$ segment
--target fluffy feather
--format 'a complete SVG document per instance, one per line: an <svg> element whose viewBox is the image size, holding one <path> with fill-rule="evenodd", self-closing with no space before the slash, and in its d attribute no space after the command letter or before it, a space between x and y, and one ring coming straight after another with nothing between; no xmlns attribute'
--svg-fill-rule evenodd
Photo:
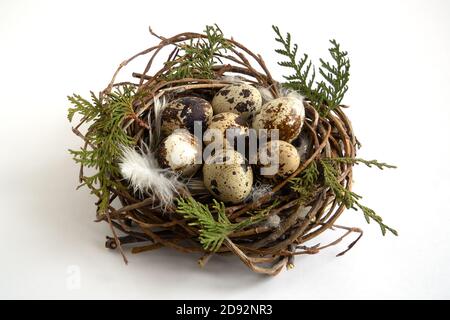
<svg viewBox="0 0 450 320"><path fill-rule="evenodd" d="M298 99L301 101L305 100L303 96L297 92L293 90L285 88L280 85L278 87L279 94L280 92L280 97L289 97L293 98ZM272 93L269 89L268 87L258 87L258 89L261 95L264 102L266 102L270 101L274 99L274 97Z"/></svg>
<svg viewBox="0 0 450 320"><path fill-rule="evenodd" d="M260 87L257 88L259 91L263 100L263 103L265 103L274 99L274 97L272 93L269 89L270 88L260 86Z"/></svg>
<svg viewBox="0 0 450 320"><path fill-rule="evenodd" d="M166 106L166 98L167 97L163 96L162 97L154 99L154 103L153 110L154 118L153 120L151 116L152 114L153 113L149 112L148 120L150 124L154 121L153 130L149 130L149 137L150 135L149 144L151 148L155 148L158 143L160 138L161 116L162 112Z"/></svg>
<svg viewBox="0 0 450 320"><path fill-rule="evenodd" d="M280 226L281 218L277 215L271 215L264 221L263 225L268 227L271 228L277 228Z"/></svg>
<svg viewBox="0 0 450 320"><path fill-rule="evenodd" d="M281 94L282 96L294 98L299 100L303 102L304 98L302 95L297 92L296 91L284 88L281 89Z"/></svg>
<svg viewBox="0 0 450 320"><path fill-rule="evenodd" d="M272 192L272 186L268 184L262 184L261 182L257 181L254 185L250 195L249 195L248 199L250 200L250 199L254 202L258 201L260 198Z"/></svg>
<svg viewBox="0 0 450 320"><path fill-rule="evenodd" d="M147 151L142 154L138 152L134 149L129 147L124 147L122 150L122 156L119 161L119 167L123 177L129 181L130 185L135 191L144 194L149 194L156 198L160 201L160 205L164 208L172 204L174 199L179 193L178 191L183 187L176 174L169 170L160 168L152 152Z"/></svg>
<svg viewBox="0 0 450 320"><path fill-rule="evenodd" d="M247 79L243 77L235 75L224 75L220 78L223 80L227 82L234 83L246 83L246 81Z"/></svg>
<svg viewBox="0 0 450 320"><path fill-rule="evenodd" d="M306 160L306 159L310 152L312 148L312 142L308 132L302 131L297 139L294 144L298 152L299 156L301 160L302 161Z"/></svg>

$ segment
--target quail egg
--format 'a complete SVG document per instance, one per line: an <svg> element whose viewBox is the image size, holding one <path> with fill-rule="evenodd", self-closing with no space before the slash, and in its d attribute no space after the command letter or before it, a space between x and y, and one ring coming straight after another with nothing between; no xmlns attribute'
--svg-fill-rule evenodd
<svg viewBox="0 0 450 320"><path fill-rule="evenodd" d="M237 204L245 200L252 190L253 178L253 173L250 165L247 164L244 157L236 151L229 149L223 149L208 158L203 166L203 173L204 183L206 187L214 197L221 201Z"/></svg>
<svg viewBox="0 0 450 320"><path fill-rule="evenodd" d="M208 145L213 142L226 148L231 147L236 144L236 140L242 138L246 136L248 132L248 128L245 122L240 115L230 112L224 112L213 116L207 130L204 135L204 141L206 145Z"/></svg>
<svg viewBox="0 0 450 320"><path fill-rule="evenodd" d="M271 101L262 106L260 112L253 118L252 127L257 130L266 129L269 138L273 129L278 129L279 139L285 141L290 142L298 136L301 130L305 116L305 111L302 100L294 97L281 97Z"/></svg>
<svg viewBox="0 0 450 320"><path fill-rule="evenodd" d="M280 140L272 140L261 147L259 151L259 157L261 168L261 174L269 178L277 177L281 178L285 178L289 176L297 170L300 164L300 158L297 149L290 143Z"/></svg>
<svg viewBox="0 0 450 320"><path fill-rule="evenodd" d="M202 130L206 130L207 127L213 115L213 110L211 104L207 101L201 98L188 96L177 99L169 103L163 110L161 114L161 132L163 136L167 136L172 133L175 129L184 128L188 130L189 132L194 133L194 123L198 120L201 124Z"/></svg>
<svg viewBox="0 0 450 320"><path fill-rule="evenodd" d="M242 115L245 120L252 114L260 110L262 103L262 98L259 90L252 86L244 83L228 85L217 92L212 101L212 106L216 115L225 112L231 112Z"/></svg>
<svg viewBox="0 0 450 320"><path fill-rule="evenodd" d="M202 154L201 145L194 135L185 129L177 129L162 141L157 151L157 156L158 162L162 168L169 168L176 172L177 172L184 176L192 176L197 172L201 165L201 156Z"/></svg>

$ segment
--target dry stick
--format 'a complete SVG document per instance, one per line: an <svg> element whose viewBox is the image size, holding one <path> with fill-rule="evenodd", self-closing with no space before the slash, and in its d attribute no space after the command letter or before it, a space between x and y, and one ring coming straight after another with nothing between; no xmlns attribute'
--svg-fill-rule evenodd
<svg viewBox="0 0 450 320"><path fill-rule="evenodd" d="M106 93L111 92L111 90L115 82L115 80L117 76L123 67L125 67L129 63L138 57L149 53L159 47L160 46L153 46L138 53L128 59L123 61L116 70L108 86L103 92Z"/></svg>
<svg viewBox="0 0 450 320"><path fill-rule="evenodd" d="M280 212L293 207L298 204L298 199L295 199L277 208L273 208L268 212L265 214L264 219L266 219L270 217L271 216L279 214ZM230 221L240 222L249 218L243 218L238 217L235 219ZM290 197L284 197L284 200L289 200ZM264 221L263 219L261 222Z"/></svg>
<svg viewBox="0 0 450 320"><path fill-rule="evenodd" d="M112 220L112 223L114 227L122 232L126 233L129 235L142 240L147 241L151 241L153 240L146 235L147 234L136 232L138 231L131 230L130 228L126 227L126 228L121 224L117 223L116 221Z"/></svg>
<svg viewBox="0 0 450 320"><path fill-rule="evenodd" d="M154 214L150 217L146 215L145 218L150 218L154 220L156 219L157 223L149 224L138 219L137 216L135 218L132 214L127 217L138 223L142 223L144 227L145 226L149 227L152 225L155 227L160 227L171 228L172 231L180 235L182 235L180 231L179 233L174 227L178 226L179 227L186 231L189 235L190 236L196 236L199 234L193 230L186 222L187 221L183 219L179 220L176 220L176 223L175 223L171 221L164 222L164 220L157 218ZM146 210L146 208L139 208L134 210ZM142 216L141 219L143 219Z"/></svg>
<svg viewBox="0 0 450 320"><path fill-rule="evenodd" d="M312 248L307 248L300 246L304 251L292 252L282 252L281 255L291 256L294 255L311 254L315 254L322 250L338 244L345 238L352 233L359 233L358 237L348 245L347 249L341 252L336 255L338 257L343 255L353 248L356 243L360 240L363 235L363 231L360 228L348 227L337 225L333 225L332 228L336 228L343 229L347 231L341 236L335 240L326 245L322 246L317 245Z"/></svg>
<svg viewBox="0 0 450 320"><path fill-rule="evenodd" d="M319 215L316 216L316 223L309 229L311 229L320 225L325 222L334 211L336 207L338 204L337 200L335 197L331 199L331 206L329 207L327 211L328 211L324 216L324 214L327 208L323 208L325 209L317 214ZM310 231L311 230L307 230L305 233L305 234Z"/></svg>
<svg viewBox="0 0 450 320"><path fill-rule="evenodd" d="M131 250L132 254L136 254L149 251L155 250L163 247L164 246L160 243L153 243L153 244L142 246L137 246L132 248Z"/></svg>
<svg viewBox="0 0 450 320"><path fill-rule="evenodd" d="M130 216L129 219L137 223L142 227L151 229L152 228L168 228L173 227L179 225L185 225L186 220L184 219L177 220L173 220L169 222L153 224L144 223L141 221L135 218ZM194 232L193 235L196 235Z"/></svg>
<svg viewBox="0 0 450 320"><path fill-rule="evenodd" d="M153 197L149 197L142 201L134 204L123 207L115 211L116 214L121 214L132 210L141 208L154 203L154 199Z"/></svg>
<svg viewBox="0 0 450 320"><path fill-rule="evenodd" d="M255 235L267 232L272 230L274 228L269 227L262 226L258 227L253 227L255 228L239 231L234 232L229 235L230 238L236 238L248 236Z"/></svg>
<svg viewBox="0 0 450 320"><path fill-rule="evenodd" d="M156 224L152 224L144 223L137 219L132 217L130 217L131 220L136 222L136 223L140 224L141 227L150 228L165 228L172 227L179 224L180 222L180 220L175 220L168 222Z"/></svg>
<svg viewBox="0 0 450 320"><path fill-rule="evenodd" d="M183 33L170 38L158 37L162 42L158 45L147 49L129 59L126 63L122 63L114 75L110 85L104 90L104 94L114 86L115 79L120 70L130 61L138 56L153 52L145 71L141 75L140 86L139 90L148 90L150 99L137 109L136 118L151 108L153 100L176 90L190 90L202 87L196 87L200 82L206 88L216 88L207 84L212 82L216 85L226 85L226 81L197 82L193 81L185 82L183 87L167 81L160 81L159 76L170 68L166 65L152 77L146 75L156 56L162 48L168 45L175 45L174 49L169 56L168 61L176 59L179 43L193 39L205 38L205 36L194 33ZM335 119L331 118L329 123L326 119L320 118L314 108L306 103L307 116L312 120L311 125L306 125L311 132L314 141L315 151L307 161L310 161L297 171L293 176L297 175L312 161L321 157L324 151L327 156L339 154L340 146L334 143L335 132L331 137L331 123L335 128L341 126L337 130L346 150L346 141L351 140L351 148L345 153L354 156L354 147L356 143L356 139L353 134L350 123L338 107ZM229 60L244 67L234 66L230 67L220 66L214 66L215 70L224 73L227 68L231 72L252 76L263 85L270 88L276 96L278 87L268 71L262 58L254 54L231 38L230 42L236 47L234 53L238 58L233 57ZM238 255L253 271L272 274L278 273L285 264L290 262L279 257L280 253L289 246L288 241L297 242L299 237L278 242L279 250L274 256L262 258L253 258L246 255L244 251L249 252L254 252L261 255L267 254L267 249L259 250L241 245L237 246L228 239L225 247L220 248L218 253L222 254L231 251ZM200 248L190 248L181 243L177 245L174 240L165 240L151 230L144 230L147 237L154 241L159 240L158 246L175 246L176 250L200 252L205 251ZM149 203L141 207L131 209L130 213L125 215L118 215L119 222L129 216L145 224L148 219L139 212L146 212L148 206L154 203ZM238 209L232 214L238 216L253 208L263 205L267 200L287 183L287 179L275 187L274 193L259 202ZM340 207L332 214L334 203L330 211L330 219L323 219L321 227L325 229L330 228L332 223L340 214L344 208ZM291 237L302 234L312 225L306 220L298 226L294 224ZM351 188L351 166L346 167L341 177L345 188ZM249 61L238 49L255 59L266 74L259 73L251 65ZM134 123L129 132L134 133L137 141L144 135L144 128L139 129ZM322 205L318 205L317 214L310 210L309 221L313 216L321 215L327 205L324 201ZM279 261L270 268L261 268L256 265L265 261ZM163 228L173 228L169 217L167 222L162 222ZM133 203L118 210L130 209L136 202L129 199ZM255 229L241 230L250 236ZM155 217L155 212L149 211L149 214ZM134 217L131 212L135 212L140 215ZM183 235L184 239L189 240L189 236ZM146 224L156 226L155 222ZM332 195L327 192L327 199ZM271 211L272 215L279 208ZM124 195L117 194L121 199ZM178 84L183 84L182 78ZM318 128L321 133L315 133ZM148 80L145 84L143 80Z"/></svg>
<svg viewBox="0 0 450 320"><path fill-rule="evenodd" d="M153 32L153 31L150 27L150 33L156 37L162 40L160 44L161 46L165 46L169 44L173 44L175 45L181 42L196 38L199 39L204 39L208 37L203 34L194 33L190 32L180 34L168 39L160 36ZM274 82L272 77L261 56L255 54L243 45L233 39L224 39L230 43L234 46L240 49L250 56L257 62L267 75L269 82ZM150 70L146 68L145 74ZM231 49L235 50L234 48Z"/></svg>
<svg viewBox="0 0 450 320"><path fill-rule="evenodd" d="M265 261L260 258L255 258L249 257L241 250L231 241L227 238L225 241L225 245L233 252L252 270L258 273L270 275L277 275L282 269L286 264L288 260L286 257L282 258L276 263L269 267L261 267L256 264Z"/></svg>
<svg viewBox="0 0 450 320"><path fill-rule="evenodd" d="M213 254L212 253L208 253L204 255L198 260L199 267L204 268L208 261L212 258Z"/></svg>
<svg viewBox="0 0 450 320"><path fill-rule="evenodd" d="M115 241L118 249L122 256L125 263L126 264L128 264L128 261L123 250L120 242L113 226L111 218L107 209L105 212L109 225L113 235Z"/></svg>
<svg viewBox="0 0 450 320"><path fill-rule="evenodd" d="M338 257L343 255L347 252L360 240L363 235L363 231L359 228L351 228L343 226L333 225L333 227L347 230L347 232L343 235L334 241L327 245L317 248L320 250L333 246L339 243L347 236L352 233L359 233L359 235L347 248L347 249L341 252L336 255Z"/></svg>
<svg viewBox="0 0 450 320"><path fill-rule="evenodd" d="M185 253L189 253L202 252L203 250L199 248L189 248L180 246L176 244L172 241L166 240L160 237L155 233L149 229L143 228L141 227L142 231L152 238L153 239L155 243L159 243L164 246L169 247L181 252Z"/></svg>
<svg viewBox="0 0 450 320"><path fill-rule="evenodd" d="M128 236L119 237L119 240L122 245L126 244L130 244L134 243L150 241L147 239L141 239L132 235L126 235ZM115 239L107 236L107 240L105 244L105 247L113 250L117 248L117 243L116 245Z"/></svg>
<svg viewBox="0 0 450 320"><path fill-rule="evenodd" d="M311 233L303 239L302 237L302 243L317 236L332 226L339 217L344 211L346 209L344 204L341 204L334 214L327 220L322 227L315 231ZM345 183L344 187L350 191L352 190L352 182L353 184L352 176L352 172L351 168L346 171L347 175L345 178ZM354 146L354 143L350 144L345 144L347 149L346 153L348 157L355 158L356 154ZM349 127L348 119L338 108L337 113L339 114L340 118L344 123L348 123L346 126ZM347 131L341 126L337 125L337 126L338 130L342 133ZM347 139L349 138L346 134L343 139ZM354 137L352 137L353 141L356 141ZM335 123L338 124L336 120Z"/></svg>
<svg viewBox="0 0 450 320"><path fill-rule="evenodd" d="M294 264L294 255L292 255L288 257L288 261L287 266L288 269L293 269L295 265ZM291 244L288 248L289 248L289 252L294 252L295 250L295 246Z"/></svg>
<svg viewBox="0 0 450 320"><path fill-rule="evenodd" d="M189 78L182 78L184 79L180 79L168 81L164 83L164 86L173 84L184 83L193 83L197 82L202 83L232 83L232 82L224 80L207 79ZM133 72L131 76L139 78L143 77L147 80L151 80L153 77L141 74L142 73Z"/></svg>
<svg viewBox="0 0 450 320"><path fill-rule="evenodd" d="M298 204L297 210L286 219L275 232L251 245L254 248L260 248L266 245L275 241L294 225L299 219L301 215L302 211L302 206ZM321 205L324 193L322 193L316 200L305 221L295 234L290 236L289 238L280 242L276 245L264 251L267 253L273 253L279 249L283 248L286 243L292 243L303 231L310 222L312 218L319 209Z"/></svg>
<svg viewBox="0 0 450 320"><path fill-rule="evenodd" d="M333 215L333 211L331 208L324 219L331 217L329 221L322 227L312 233L315 236L319 235L322 232L329 228L343 212L345 208L339 208ZM348 166L344 171L339 178L339 181L347 180L347 185L343 186L351 190L351 166ZM341 136L344 140L348 140L349 138L344 128L340 122L337 118L331 116L331 121L335 124L337 129ZM345 152L351 157L355 157L354 148L348 143L344 143ZM346 120L345 115L341 114ZM302 243L306 240L302 239ZM312 237L306 237L309 239Z"/></svg>
<svg viewBox="0 0 450 320"><path fill-rule="evenodd" d="M147 72L148 72L156 56L160 51L164 47L168 45L172 44L177 46L179 42L197 38L199 39L206 38L206 36L201 34L191 33L183 33L168 39L159 36L154 33L150 28L151 35L152 34L160 39L163 39L159 45L148 49L144 53L148 53L154 50L155 51L152 56L145 69L140 80L139 87L143 86L143 82ZM241 58L243 64L247 67L254 77L258 78L262 81L267 85L274 82L261 56L253 54L252 52L242 45L238 43L231 39L226 40L236 46L254 58L266 73L268 81L264 81L264 78L261 78L260 73L253 69L247 58L241 53L232 48L231 50L238 56ZM278 94L278 90L276 86L270 86L276 97ZM162 70L168 70L167 64L163 69L156 73L157 74L152 78L156 78L156 76L162 74ZM137 56L135 56L126 61L128 63ZM118 70L119 70L123 67L122 63ZM116 74L110 84L114 81Z"/></svg>

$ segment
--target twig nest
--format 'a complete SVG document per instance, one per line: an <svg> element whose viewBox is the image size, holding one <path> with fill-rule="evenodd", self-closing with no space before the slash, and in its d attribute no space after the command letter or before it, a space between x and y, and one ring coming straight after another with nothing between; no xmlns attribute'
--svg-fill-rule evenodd
<svg viewBox="0 0 450 320"><path fill-rule="evenodd" d="M194 132L194 123L197 121L201 122L202 126L202 130L206 130L207 127L213 115L213 110L211 104L203 98L187 96L175 100L169 103L164 109L161 114L161 132L163 136L167 136L177 129L183 128L192 133Z"/></svg>
<svg viewBox="0 0 450 320"><path fill-rule="evenodd" d="M211 121L204 135L204 143L208 145L213 142L216 145L221 145L226 148L230 148L230 143L232 144L236 140L245 137L248 133L248 128L246 125L246 123L240 115L230 112L224 112L213 116ZM230 142L229 139L234 139Z"/></svg>
<svg viewBox="0 0 450 320"><path fill-rule="evenodd" d="M253 178L253 173L250 165L247 164L244 157L236 151L229 149L221 149L207 159L203 167L203 176L205 186L214 197L221 201L227 202L235 204L240 203L246 199L252 190Z"/></svg>
<svg viewBox="0 0 450 320"><path fill-rule="evenodd" d="M196 162L197 157L201 157L201 146L199 142L195 137L195 136L185 129L178 129L163 140L158 148L157 155L158 162L162 168L168 168L184 176L191 176L195 174L202 164Z"/></svg>
<svg viewBox="0 0 450 320"><path fill-rule="evenodd" d="M280 140L272 140L261 147L259 154L260 156L259 161L261 166L260 173L268 178L272 178L276 177L281 178L286 178L296 171L300 164L300 157L296 148L290 143Z"/></svg>
<svg viewBox="0 0 450 320"><path fill-rule="evenodd" d="M275 27L276 41L283 46L277 50L285 60L279 64L302 72L288 78L287 87L275 81L262 58L235 40L225 38L218 26L207 26L204 34L186 32L170 37L157 36L161 42L121 63L107 87L98 98L93 95L91 102L77 95L70 97L69 121L76 115L83 118L73 131L84 139L84 147L73 155L76 162L81 164L80 179L98 197L97 220L108 222L114 237L114 247L108 239L107 247L119 249L123 255L122 243L130 245L134 253L148 251L149 247L142 243L152 243L201 256L201 266L215 254L233 254L253 271L274 276L285 267L292 268L294 256L312 254L337 243L354 231L360 234L341 255L353 247L362 234L362 230L334 225L345 207L357 207L363 211L365 217L379 223L383 234L389 231L396 235L396 231L386 225L373 210L360 204L360 197L352 192L352 166L358 162L379 167L393 167L383 163L355 158L358 145L351 124L340 104L347 87L350 64L347 55L333 39L330 51L333 61L321 63L318 69L325 77L318 82L310 81L313 66L306 58L294 64L297 47ZM201 125L203 134L208 127L219 129L220 140L229 128L247 132L244 150L238 146L239 153L230 147L216 148L214 143L204 146L198 134ZM121 69L137 57L145 57L144 73L135 73L136 81L115 82ZM308 246L304 243L334 227L347 231L335 241L321 246ZM294 86L307 94L305 105L300 94L284 88ZM258 171L273 165L275 170L257 175ZM238 115L256 130L246 128ZM203 155L212 155L207 158L200 173ZM270 159L261 166L261 154ZM165 62L156 70L154 61ZM162 52L171 52L167 57L158 56ZM259 170L253 172L249 163ZM200 98L212 99L211 104ZM307 130L301 130L304 121ZM270 140L263 139L268 132Z"/></svg>
<svg viewBox="0 0 450 320"><path fill-rule="evenodd" d="M259 90L252 86L244 83L240 83L227 86L218 91L212 101L212 105L215 114L226 112L230 112L240 114L245 120L252 114L259 112L262 104L262 98Z"/></svg>
<svg viewBox="0 0 450 320"><path fill-rule="evenodd" d="M270 138L273 129L278 129L279 139L284 141L291 142L298 136L302 128L305 116L305 111L303 101L296 97L287 96L289 97L283 97L272 100L262 106L261 111L253 118L252 127L255 129L267 129L269 137Z"/></svg>

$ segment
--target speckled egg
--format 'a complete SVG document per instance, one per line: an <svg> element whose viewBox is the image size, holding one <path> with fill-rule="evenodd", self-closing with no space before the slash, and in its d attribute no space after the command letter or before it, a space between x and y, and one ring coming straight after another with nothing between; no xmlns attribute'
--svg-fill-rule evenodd
<svg viewBox="0 0 450 320"><path fill-rule="evenodd" d="M244 138L248 132L248 128L245 122L240 115L234 113L228 112L224 112L213 116L207 130L205 131L204 138L204 143L207 145L213 142L216 143L221 143L226 149L236 143L236 139ZM234 136L236 137L231 141L229 141L228 138L232 138ZM227 131L229 136L227 139L227 133Z"/></svg>
<svg viewBox="0 0 450 320"><path fill-rule="evenodd" d="M279 139L285 141L290 142L298 136L301 130L305 116L305 111L302 99L291 97L281 97L271 101L262 106L261 111L253 118L252 127L258 130L267 128L269 137L272 129L279 129Z"/></svg>
<svg viewBox="0 0 450 320"><path fill-rule="evenodd" d="M290 143L280 140L272 140L262 146L259 151L261 168L261 175L270 178L276 177L285 178L291 175L296 170L297 170L300 164L300 158L297 149Z"/></svg>
<svg viewBox="0 0 450 320"><path fill-rule="evenodd" d="M162 141L157 151L157 156L158 162L162 168L169 168L185 176L191 176L197 172L201 165L200 161L195 162L198 156L201 161L201 156L202 152L201 145L194 135L185 129L177 129Z"/></svg>
<svg viewBox="0 0 450 320"><path fill-rule="evenodd" d="M247 119L250 115L259 111L262 104L262 98L260 92L253 86L243 83L228 85L217 92L212 101L212 106L215 114L226 112L230 112L242 115L243 119Z"/></svg>
<svg viewBox="0 0 450 320"><path fill-rule="evenodd" d="M247 164L244 157L236 151L229 149L225 150L220 150L206 160L203 166L203 171L204 183L206 187L214 197L221 201L237 204L245 200L252 190L253 178L253 173L250 165Z"/></svg>
<svg viewBox="0 0 450 320"><path fill-rule="evenodd" d="M184 128L188 130L189 132L194 133L194 125L195 121L200 121L202 125L202 130L205 131L213 115L213 110L211 104L207 101L201 98L195 97L182 97L171 102L165 107L161 114L161 132L163 136L167 136L172 133L175 129Z"/></svg>

